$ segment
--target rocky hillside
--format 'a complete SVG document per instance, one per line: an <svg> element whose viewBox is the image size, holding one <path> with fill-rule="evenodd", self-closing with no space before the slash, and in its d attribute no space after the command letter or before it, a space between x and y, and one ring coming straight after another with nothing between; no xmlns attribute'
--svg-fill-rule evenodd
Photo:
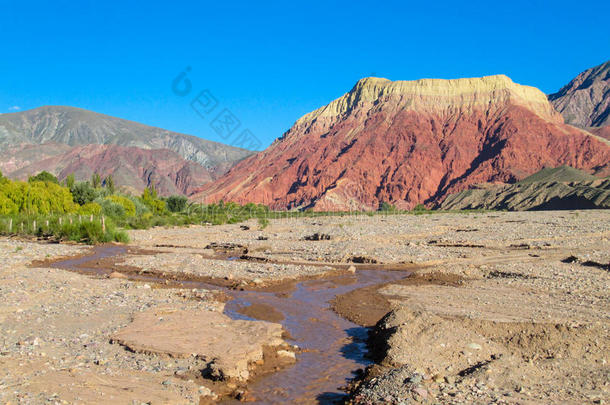
<svg viewBox="0 0 610 405"><path fill-rule="evenodd" d="M480 78L445 80L390 81L378 78L363 78L345 95L298 120L291 129L264 151L241 162L217 181L203 186L194 196L211 201L223 200L264 203L276 208L313 208L319 210L354 209L376 209L381 202L389 202L401 208L411 208L419 203L432 204L443 200L446 195L466 189L473 184L488 182L512 183L544 168L566 164L602 175L610 170L610 144L584 131L564 124L563 119L538 89L513 83L508 77L500 75Z"/></svg>
<svg viewBox="0 0 610 405"><path fill-rule="evenodd" d="M67 175L66 170L73 170L78 177L89 178L94 170L104 174L114 174L118 184L140 189L154 183L165 193L176 192L187 193L193 188L209 181L224 173L237 162L254 152L109 116L78 108L58 106L46 106L27 111L0 115L0 152L7 157L0 162L0 169L4 174L18 178L33 174L40 170L47 170L60 177Z"/></svg>
<svg viewBox="0 0 610 405"><path fill-rule="evenodd" d="M610 208L610 178L599 179L584 172L565 166L552 169L545 169L515 184L466 190L449 196L440 204L440 208L449 210L464 209L486 209L520 211L527 210L591 209Z"/></svg>
<svg viewBox="0 0 610 405"><path fill-rule="evenodd" d="M41 145L27 145L21 148L15 147L10 149L11 158L0 163L0 170L14 178L25 180L32 174L45 170L55 174L61 182L70 174L74 174L76 180L90 180L92 173L98 173L103 178L112 174L115 183L134 193L138 193L148 186L154 185L161 195L180 194L190 195L194 187L212 181L215 175L195 162L186 160L176 153L167 149L146 149L113 145L88 145L71 147L57 144L45 144ZM59 151L61 153L46 153L41 151ZM6 171L6 166L14 168Z"/></svg>
<svg viewBox="0 0 610 405"><path fill-rule="evenodd" d="M610 60L600 65L584 71L556 93L549 96L549 99L553 105L564 117L567 123L583 128L591 128L591 132L610 140Z"/></svg>
<svg viewBox="0 0 610 405"><path fill-rule="evenodd" d="M600 127L610 124L610 60L600 65L584 71L556 93L549 96L549 99L553 105L564 117L567 123L581 127Z"/></svg>

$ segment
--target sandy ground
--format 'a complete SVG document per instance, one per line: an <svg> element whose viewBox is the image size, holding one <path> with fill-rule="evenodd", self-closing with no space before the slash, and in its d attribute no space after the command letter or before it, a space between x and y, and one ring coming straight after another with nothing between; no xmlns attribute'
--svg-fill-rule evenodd
<svg viewBox="0 0 610 405"><path fill-rule="evenodd" d="M260 288L284 280L323 276L328 272L346 271L350 265L359 268L422 266L415 278L355 292L337 299L336 310L359 324L370 325L391 311L375 328L370 344L377 363L362 382L354 385L353 403L407 403L414 401L437 403L605 403L610 400L608 359L610 316L610 274L610 212L606 211L450 214L274 220L262 231L254 221L246 223L249 229L234 225L130 231L132 252L116 263L116 272L128 269L178 278L222 279L242 288ZM199 375L211 363L204 352L194 356L164 356L161 349L129 351L112 338L148 316L162 334L164 325L150 313L161 310L179 314L216 313L223 307L208 290L161 289L152 285L120 279L95 278L56 269L28 267L32 261L84 253L89 248L0 239L0 329L2 337L0 355L0 403L68 402L93 403L128 403L135 401L159 403L197 403L201 395L213 399L215 387ZM316 233L331 239L308 240ZM269 339L277 339L277 331L270 328ZM243 330L243 325L226 329ZM226 257L244 257L234 261Z"/></svg>
<svg viewBox="0 0 610 405"><path fill-rule="evenodd" d="M0 403L36 404L41 403L138 403L189 404L216 398L217 394L239 389L241 382L248 379L254 366L263 366L263 357L272 358L271 365L294 362L294 356L287 353L286 359L277 359L274 352L267 352L268 346L285 349L280 325L266 322L234 321L222 314L223 304L217 300L214 293L201 289L167 289L144 283L136 283L119 278L95 278L62 270L27 266L34 260L86 253L91 248L1 239L0 244L2 263L0 270ZM201 376L205 370L214 378L227 381L219 385Z"/></svg>

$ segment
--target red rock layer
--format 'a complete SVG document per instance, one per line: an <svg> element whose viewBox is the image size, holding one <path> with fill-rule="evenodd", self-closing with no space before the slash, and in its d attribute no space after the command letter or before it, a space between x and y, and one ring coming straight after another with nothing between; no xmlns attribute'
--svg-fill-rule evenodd
<svg viewBox="0 0 610 405"><path fill-rule="evenodd" d="M374 209L384 200L402 208L411 208L419 203L440 202L447 194L462 190L473 184L488 182L514 182L542 169L565 164L591 172L605 173L609 168L610 146L602 140L566 124L538 90L515 84L503 75L489 78L408 82L391 82L380 79L362 79L350 93L301 119L281 138L264 151L243 161L215 182L205 185L192 196L197 201L227 201L264 203L276 209L312 207L317 210Z"/></svg>
<svg viewBox="0 0 610 405"><path fill-rule="evenodd" d="M140 192L146 187L154 185L161 195L192 193L194 187L213 180L213 174L195 162L185 160L181 155L167 149L145 149L112 145L88 145L72 147L66 146L67 151L36 161L32 161L12 172L6 172L10 177L26 179L30 175L46 170L54 174L61 180L65 179L69 174L74 173L77 180L88 180L94 172L104 177L112 175L117 186L125 186L136 192ZM32 145L23 145L22 152L12 151L21 158L24 153L32 149ZM45 150L47 145L36 145L36 148Z"/></svg>

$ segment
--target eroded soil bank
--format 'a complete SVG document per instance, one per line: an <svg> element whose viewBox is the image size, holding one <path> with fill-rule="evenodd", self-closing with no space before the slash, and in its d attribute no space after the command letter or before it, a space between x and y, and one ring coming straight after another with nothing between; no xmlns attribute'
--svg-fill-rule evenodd
<svg viewBox="0 0 610 405"><path fill-rule="evenodd" d="M289 327L305 305L297 305L295 317L275 301L286 297L309 304L309 296L325 297L327 290L339 295L331 304L350 321L338 317L336 330L373 324L388 311L369 342L376 364L368 370L366 377L353 385L353 403L402 403L414 401L437 403L599 403L608 400L609 289L610 213L605 211L458 214L361 218L338 217L274 221L263 231L253 221L245 231L236 225L131 231L132 243L122 261L111 264L112 272L90 276L47 267L43 260L88 253L91 248L0 239L0 328L2 335L0 354L0 402L25 403L57 402L78 403L195 403L212 400L231 390L243 399L266 401L267 394L286 404L301 391L310 403L337 399L337 383L318 382L316 387L329 394L310 398L314 390L302 389L298 374L277 385L271 380L297 369L298 363L254 380L248 395L238 381L219 383L202 377L202 370L219 376L223 367L209 368L210 361L202 354L172 357L159 354L156 342L129 342L112 339L123 331L134 332L144 319L159 333L172 324L186 324L184 313L198 321L201 313L214 312L235 321L253 322L240 317L267 318L267 325L278 325L295 336L281 336L286 352L296 351L297 358L318 353L292 348L300 329ZM350 282L350 266L363 269L422 267L413 279L381 279L378 287ZM231 287L239 298L226 304L205 280ZM328 351L345 354L359 341L348 340ZM322 322L307 320L307 328L323 335ZM244 328L220 320L214 325L237 331ZM198 336L178 333L169 340L184 338L191 344ZM153 345L129 351L126 346L144 343ZM330 289L323 285L328 277L338 277ZM267 329L269 340L278 337L273 326ZM288 394L271 388L289 386ZM256 383L264 395L254 396ZM262 299L252 299L253 288ZM312 238L317 232L330 238ZM100 258L99 268L110 263ZM185 288L164 288L182 284Z"/></svg>

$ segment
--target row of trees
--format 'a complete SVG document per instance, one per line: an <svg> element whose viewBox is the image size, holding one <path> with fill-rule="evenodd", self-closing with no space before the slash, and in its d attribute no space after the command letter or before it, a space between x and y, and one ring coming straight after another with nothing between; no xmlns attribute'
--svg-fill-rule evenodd
<svg viewBox="0 0 610 405"><path fill-rule="evenodd" d="M62 185L57 178L50 173L44 171L34 176L30 177L27 182L21 181L14 181L2 176L0 171L0 215L23 214L33 215L48 214L82 214L105 215L116 218L124 218L147 214L154 215L162 215L167 212L179 212L185 209L187 205L187 199L183 196L172 196L165 199L159 197L153 185L145 190L141 196L124 195L117 192L112 175L102 179L97 173L92 176L91 181L76 182L73 175L69 175Z"/></svg>

